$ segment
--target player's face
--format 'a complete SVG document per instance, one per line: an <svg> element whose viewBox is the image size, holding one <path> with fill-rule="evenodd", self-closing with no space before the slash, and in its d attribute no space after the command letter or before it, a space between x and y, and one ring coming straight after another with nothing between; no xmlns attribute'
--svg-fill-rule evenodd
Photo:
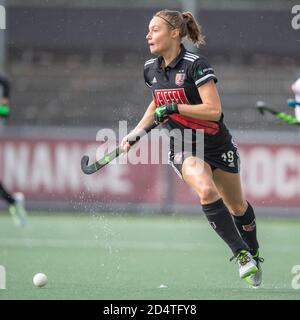
<svg viewBox="0 0 300 320"><path fill-rule="evenodd" d="M172 39L169 28L168 27L166 23L161 18L157 17L153 17L149 24L149 31L146 37L147 40L149 45L150 51L153 54L157 55L161 55L165 52L170 48Z"/></svg>

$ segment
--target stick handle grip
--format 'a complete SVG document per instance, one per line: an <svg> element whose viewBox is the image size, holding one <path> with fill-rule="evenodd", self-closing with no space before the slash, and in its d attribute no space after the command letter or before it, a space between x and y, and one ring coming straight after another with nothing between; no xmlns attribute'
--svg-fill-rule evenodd
<svg viewBox="0 0 300 320"><path fill-rule="evenodd" d="M135 144L137 142L145 135L148 133L158 125L154 122L146 127L145 129L141 130L135 134L134 133L129 141L128 141L131 146Z"/></svg>

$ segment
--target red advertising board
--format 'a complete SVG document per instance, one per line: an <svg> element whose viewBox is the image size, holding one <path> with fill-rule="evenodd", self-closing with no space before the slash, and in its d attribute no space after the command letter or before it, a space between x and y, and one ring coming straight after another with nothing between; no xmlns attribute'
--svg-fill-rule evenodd
<svg viewBox="0 0 300 320"><path fill-rule="evenodd" d="M98 145L82 140L73 139L9 138L0 138L0 178L10 190L24 192L28 200L74 201L87 198L103 201L158 204L166 201L167 188L172 188L175 195L172 200L177 204L198 204L198 196L174 173L167 172L173 169L167 165L153 164L121 164L110 164L96 174L85 176L80 169L80 160L83 154L89 154L96 149ZM300 208L300 150L298 144L262 144L240 143L240 153L242 161L242 177L244 190L247 197L254 205L269 207L275 206Z"/></svg>

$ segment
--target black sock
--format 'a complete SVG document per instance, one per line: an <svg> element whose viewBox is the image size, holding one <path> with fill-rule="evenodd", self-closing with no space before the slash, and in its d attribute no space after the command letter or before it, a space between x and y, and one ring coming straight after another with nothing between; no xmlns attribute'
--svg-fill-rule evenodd
<svg viewBox="0 0 300 320"><path fill-rule="evenodd" d="M209 222L213 228L218 234L227 244L235 255L242 249L249 251L248 245L244 241L241 237L227 208L224 204L222 198L213 203L202 205L203 210Z"/></svg>
<svg viewBox="0 0 300 320"><path fill-rule="evenodd" d="M5 189L1 183L0 184L0 197L7 201L10 204L14 204L15 202L15 201L11 194L8 193Z"/></svg>
<svg viewBox="0 0 300 320"><path fill-rule="evenodd" d="M238 229L241 236L250 248L250 251L252 255L254 255L259 247L259 245L257 239L256 225L255 218L254 210L253 209L249 202L248 203L248 207L246 211L243 216L234 216L234 220L237 228Z"/></svg>

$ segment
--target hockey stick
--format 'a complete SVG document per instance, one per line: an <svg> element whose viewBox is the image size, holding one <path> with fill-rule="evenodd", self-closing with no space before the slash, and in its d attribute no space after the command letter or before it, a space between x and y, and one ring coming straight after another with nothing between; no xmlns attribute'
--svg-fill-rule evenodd
<svg viewBox="0 0 300 320"><path fill-rule="evenodd" d="M89 165L89 157L85 155L85 156L82 157L81 162L81 168L84 173L88 175L96 172L105 166L123 153L124 153L124 150L119 146L111 152L109 154L105 154L101 159ZM131 146L132 146L139 141L142 137L148 133L158 125L155 123L153 123L147 127L143 130L142 130L138 133L132 136L132 140L128 141Z"/></svg>
<svg viewBox="0 0 300 320"><path fill-rule="evenodd" d="M300 125L300 122L294 117L288 114L283 112L279 112L273 109L268 106L262 101L257 101L256 105L255 105L259 112L260 112L263 116L265 112L267 112L273 115L277 118L291 125Z"/></svg>
<svg viewBox="0 0 300 320"><path fill-rule="evenodd" d="M300 102L297 101L293 99L288 99L287 102L288 106L294 107L299 106L300 106Z"/></svg>

